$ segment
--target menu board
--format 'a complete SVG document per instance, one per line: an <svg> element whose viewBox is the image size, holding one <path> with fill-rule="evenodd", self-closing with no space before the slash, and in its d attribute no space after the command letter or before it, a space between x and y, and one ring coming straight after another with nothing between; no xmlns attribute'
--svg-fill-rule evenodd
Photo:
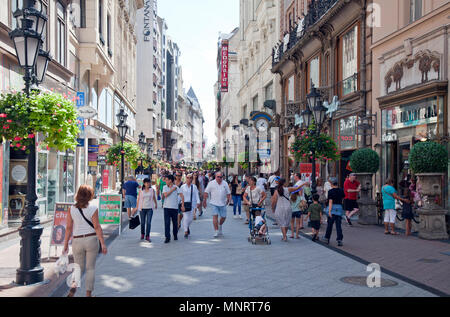
<svg viewBox="0 0 450 317"><path fill-rule="evenodd" d="M121 222L121 195L100 195L99 212L99 218L100 224L114 224L119 225Z"/></svg>

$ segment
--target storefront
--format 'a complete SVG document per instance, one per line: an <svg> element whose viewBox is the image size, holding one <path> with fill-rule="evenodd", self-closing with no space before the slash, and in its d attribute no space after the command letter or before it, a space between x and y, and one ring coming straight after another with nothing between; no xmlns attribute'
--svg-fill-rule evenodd
<svg viewBox="0 0 450 317"><path fill-rule="evenodd" d="M409 155L412 148L416 143L431 140L439 141L444 134L445 124L445 95L438 95L393 106L389 106L383 107L382 114L382 173L385 179L389 178L393 180L399 190L405 190L402 186L404 180L411 177L412 172L409 167Z"/></svg>

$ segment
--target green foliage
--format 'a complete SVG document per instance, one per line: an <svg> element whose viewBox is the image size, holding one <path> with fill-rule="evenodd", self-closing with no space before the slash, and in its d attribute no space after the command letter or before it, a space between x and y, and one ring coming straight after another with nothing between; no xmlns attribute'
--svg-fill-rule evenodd
<svg viewBox="0 0 450 317"><path fill-rule="evenodd" d="M226 156L224 156L221 163L219 164L220 166L225 168L226 167L234 168L234 162L227 162L227 160Z"/></svg>
<svg viewBox="0 0 450 317"><path fill-rule="evenodd" d="M33 92L27 97L25 93L19 92L13 92L0 95L0 136L5 140L11 141L11 147L19 148L25 150L30 146L38 133L42 133L44 137L43 145L62 151L75 148L77 144L76 139L79 132L77 124L77 112L74 106L74 99L69 100L68 96L55 93L45 93Z"/></svg>
<svg viewBox="0 0 450 317"><path fill-rule="evenodd" d="M358 173L370 173L374 174L374 173L378 172L379 168L380 157L374 150L367 148L355 151L352 155L350 159L350 165L353 172Z"/></svg>
<svg viewBox="0 0 450 317"><path fill-rule="evenodd" d="M319 135L313 132L315 129L314 125L312 125L308 128L308 132L303 132L298 134L295 141L292 145L290 149L292 154L294 155L297 162L302 162L306 160L312 159L313 152L315 151L316 159L323 162L332 161L338 161L340 158L340 154L338 151L337 146L335 142L329 135L320 133Z"/></svg>
<svg viewBox="0 0 450 317"><path fill-rule="evenodd" d="M445 147L438 143L430 141L416 144L412 149L409 156L410 166L414 173L445 173L447 169L448 155Z"/></svg>
<svg viewBox="0 0 450 317"><path fill-rule="evenodd" d="M129 163L132 169L137 169L140 163L141 158L144 158L143 154L141 150L137 144L131 143L124 143L122 149L122 144L118 143L110 148L107 154L107 163L111 165L118 166L121 162L121 154L123 150L125 160ZM145 165L143 163L144 167L145 169Z"/></svg>

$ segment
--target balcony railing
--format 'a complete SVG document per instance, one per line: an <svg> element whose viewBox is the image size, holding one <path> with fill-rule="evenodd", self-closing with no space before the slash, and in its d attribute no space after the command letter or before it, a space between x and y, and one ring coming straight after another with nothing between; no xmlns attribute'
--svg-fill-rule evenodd
<svg viewBox="0 0 450 317"><path fill-rule="evenodd" d="M285 36L283 40L278 43L272 50L272 62L273 66L280 62L284 55L292 48L303 38L307 31L319 21L339 0L312 0L308 7L308 12L304 19L299 21L299 23L293 26Z"/></svg>

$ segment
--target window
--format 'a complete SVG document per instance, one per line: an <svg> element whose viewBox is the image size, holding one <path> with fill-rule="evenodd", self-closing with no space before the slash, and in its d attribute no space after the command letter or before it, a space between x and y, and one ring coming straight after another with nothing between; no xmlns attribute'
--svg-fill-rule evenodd
<svg viewBox="0 0 450 317"><path fill-rule="evenodd" d="M321 86L320 85L320 58L321 57L317 56L315 58L311 59L308 63L308 68L307 70L308 74L307 79L308 77L307 84L307 93L309 93L312 87L312 83L316 88Z"/></svg>
<svg viewBox="0 0 450 317"><path fill-rule="evenodd" d="M65 40L66 36L65 17L65 7L59 2L57 2L57 18L56 41L56 59L58 63L65 66L65 62L66 56L65 57L66 49L66 44Z"/></svg>
<svg viewBox="0 0 450 317"><path fill-rule="evenodd" d="M245 120L247 117L247 106L246 104L243 108L243 114L242 116Z"/></svg>
<svg viewBox="0 0 450 317"><path fill-rule="evenodd" d="M99 12L98 20L99 18L98 24L99 22L98 26L99 34L101 43L104 45L103 32L103 1L101 0L99 0Z"/></svg>
<svg viewBox="0 0 450 317"><path fill-rule="evenodd" d="M295 100L294 82L294 76L292 76L288 79L288 83L287 90L288 88L287 94L286 94L288 98L288 102L294 102Z"/></svg>
<svg viewBox="0 0 450 317"><path fill-rule="evenodd" d="M111 44L111 18L109 14L107 16L107 46L110 51L112 49Z"/></svg>
<svg viewBox="0 0 450 317"><path fill-rule="evenodd" d="M253 111L256 111L258 108L258 95L256 95L252 100L252 107Z"/></svg>
<svg viewBox="0 0 450 317"><path fill-rule="evenodd" d="M82 28L86 28L86 0L80 0L80 27Z"/></svg>
<svg viewBox="0 0 450 317"><path fill-rule="evenodd" d="M410 0L410 23L411 23L421 18L422 16L422 0Z"/></svg>
<svg viewBox="0 0 450 317"><path fill-rule="evenodd" d="M270 84L265 87L265 100L272 100L273 98L273 82L270 83Z"/></svg>
<svg viewBox="0 0 450 317"><path fill-rule="evenodd" d="M18 28L17 21L14 17L14 12L18 9L22 8L23 6L23 1L21 0L10 0L11 6L11 29L13 30L17 28L17 26Z"/></svg>
<svg viewBox="0 0 450 317"><path fill-rule="evenodd" d="M358 80L357 76L358 70L358 25L354 25L347 33L342 36L340 45L341 49L340 55L341 57L341 63L342 71L341 69L342 90L341 92L343 96L352 93L356 92L358 89Z"/></svg>

